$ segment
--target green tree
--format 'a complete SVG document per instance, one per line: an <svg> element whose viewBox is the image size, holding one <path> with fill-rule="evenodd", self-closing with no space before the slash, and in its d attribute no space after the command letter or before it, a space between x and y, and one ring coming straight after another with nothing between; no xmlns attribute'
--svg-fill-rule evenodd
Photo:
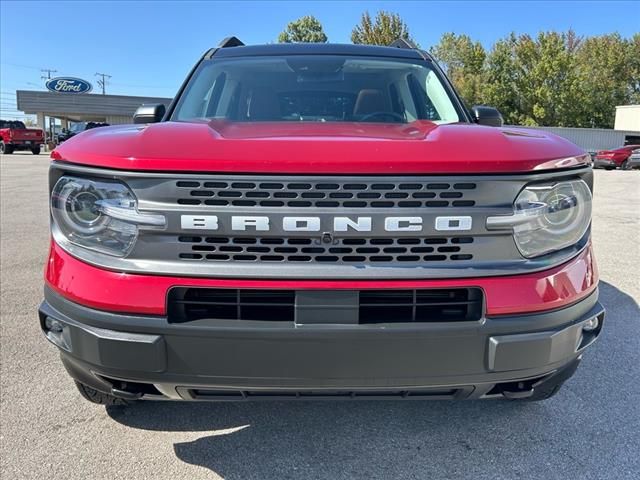
<svg viewBox="0 0 640 480"><path fill-rule="evenodd" d="M576 120L577 126L609 128L613 127L615 115L615 106L629 103L634 96L634 60L631 54L633 49L633 42L623 39L618 33L586 38L576 53L576 68L579 79L581 96L577 99L579 108ZM635 86L637 86L639 77L635 76ZM636 69L638 59L635 63Z"/></svg>
<svg viewBox="0 0 640 480"><path fill-rule="evenodd" d="M576 113L576 102L580 88L576 65L576 51L580 48L581 40L571 31L567 33L542 32L536 37L512 34L506 39L497 41L488 56L483 93L486 102L495 106L501 110L507 123L530 125L574 126Z"/></svg>
<svg viewBox="0 0 640 480"><path fill-rule="evenodd" d="M304 16L288 24L286 30L280 33L278 37L278 43L324 43L328 40L326 35L323 30L322 23L313 16Z"/></svg>
<svg viewBox="0 0 640 480"><path fill-rule="evenodd" d="M507 124L612 128L615 106L640 102L640 32L629 39L624 39L618 33L582 38L570 30L566 32L542 32L536 36L511 34L495 43L489 52L485 52L481 45L465 35L445 34L431 52L442 65L463 98L469 105L483 103L497 107L502 113Z"/></svg>
<svg viewBox="0 0 640 480"><path fill-rule="evenodd" d="M629 65L630 76L629 95L629 103L634 104L640 104L640 33L636 33L628 42L627 50L627 54Z"/></svg>
<svg viewBox="0 0 640 480"><path fill-rule="evenodd" d="M516 82L515 61L513 51L516 40L515 35L511 34L508 38L496 42L488 56L484 78L483 95L485 103L499 109L503 117L506 124L517 124L519 120L522 102L522 98L515 89Z"/></svg>
<svg viewBox="0 0 640 480"><path fill-rule="evenodd" d="M431 53L445 70L448 76L465 102L470 106L483 103L483 95L486 52L480 42L473 42L468 35L457 35L453 33L445 33L438 44L431 49Z"/></svg>
<svg viewBox="0 0 640 480"><path fill-rule="evenodd" d="M380 11L376 14L375 21L372 20L368 12L363 13L360 23L353 28L351 35L351 39L354 44L364 44L386 46L390 45L392 42L400 38L411 40L407 26L398 14Z"/></svg>

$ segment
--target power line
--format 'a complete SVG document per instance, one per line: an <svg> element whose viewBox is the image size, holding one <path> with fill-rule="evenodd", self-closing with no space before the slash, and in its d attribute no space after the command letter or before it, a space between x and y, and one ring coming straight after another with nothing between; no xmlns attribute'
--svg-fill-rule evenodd
<svg viewBox="0 0 640 480"><path fill-rule="evenodd" d="M51 69L41 69L40 71L46 74L46 76L44 75L41 76L41 79L46 80L50 80L51 78L51 73L57 73L57 70Z"/></svg>
<svg viewBox="0 0 640 480"><path fill-rule="evenodd" d="M1 65L13 66L14 67L30 69L39 70L41 69L38 67L25 65L12 63L6 62L0 62Z"/></svg>
<svg viewBox="0 0 640 480"><path fill-rule="evenodd" d="M102 78L97 81L98 85L102 88L102 94L105 95L105 89L107 82L106 78L110 78L113 76L103 73L95 73L95 76L101 77Z"/></svg>

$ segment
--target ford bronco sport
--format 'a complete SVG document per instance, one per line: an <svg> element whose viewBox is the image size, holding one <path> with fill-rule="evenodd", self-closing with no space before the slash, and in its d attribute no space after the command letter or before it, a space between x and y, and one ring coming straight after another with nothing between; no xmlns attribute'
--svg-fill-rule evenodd
<svg viewBox="0 0 640 480"><path fill-rule="evenodd" d="M389 47L319 44L246 46L233 37L207 52L192 70L170 107L142 105L130 125L92 129L71 139L53 151L50 175L52 241L46 269L45 299L39 310L40 325L47 338L59 348L64 365L85 399L102 404L126 403L138 399L213 400L312 399L454 399L499 398L539 400L552 396L575 371L585 349L600 335L605 312L598 300L598 275L591 244L592 170L590 156L568 141L545 132L503 128L499 112L486 106L466 109L440 68L428 54L400 40Z"/></svg>

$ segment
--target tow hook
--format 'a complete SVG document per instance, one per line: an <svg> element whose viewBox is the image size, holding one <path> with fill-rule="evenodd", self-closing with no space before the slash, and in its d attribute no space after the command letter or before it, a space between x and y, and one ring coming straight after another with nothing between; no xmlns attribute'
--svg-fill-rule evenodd
<svg viewBox="0 0 640 480"><path fill-rule="evenodd" d="M509 399L518 399L527 398L533 395L534 389L532 385L527 382L516 382L518 383L506 385L502 391L503 396Z"/></svg>
<svg viewBox="0 0 640 480"><path fill-rule="evenodd" d="M132 391L126 390L127 386L126 382L122 382L121 388L112 387L110 393L115 397L127 400L131 400L131 401L140 399L143 395L143 392L139 391Z"/></svg>

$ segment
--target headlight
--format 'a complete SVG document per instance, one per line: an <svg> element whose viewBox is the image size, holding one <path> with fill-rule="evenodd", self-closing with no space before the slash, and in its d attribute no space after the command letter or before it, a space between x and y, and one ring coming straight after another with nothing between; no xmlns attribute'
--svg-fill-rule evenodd
<svg viewBox="0 0 640 480"><path fill-rule="evenodd" d="M573 180L553 184L537 185L529 185L520 193L515 202L513 215L487 217L487 228L491 230L507 228L512 228L516 245L523 256L529 258L540 256L575 244L583 237L590 225L592 196L589 188L583 180Z"/></svg>
<svg viewBox="0 0 640 480"><path fill-rule="evenodd" d="M137 201L132 192L122 183L63 176L58 180L53 189L51 200L51 209L53 221L54 235L59 240L62 234L62 239L81 247L115 256L124 256L130 252L138 235L138 226L143 225L161 227L166 224L164 215L144 214L137 211Z"/></svg>

